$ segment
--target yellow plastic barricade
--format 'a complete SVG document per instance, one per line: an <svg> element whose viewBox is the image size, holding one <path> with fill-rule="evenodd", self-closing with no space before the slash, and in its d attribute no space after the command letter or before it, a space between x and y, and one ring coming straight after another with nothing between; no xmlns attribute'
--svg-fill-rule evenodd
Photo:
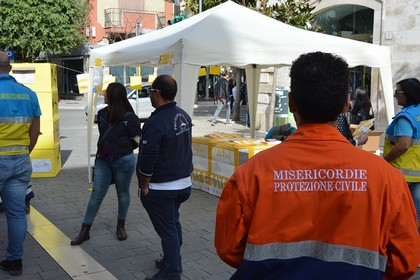
<svg viewBox="0 0 420 280"><path fill-rule="evenodd" d="M30 155L33 169L32 177L36 178L41 177L55 177L61 169L60 133L59 124L58 96L57 75L56 64L47 63L14 63L12 67L11 75L15 77L17 81L23 84L34 91L37 95L42 114L40 119L41 123L41 132L36 145Z"/></svg>

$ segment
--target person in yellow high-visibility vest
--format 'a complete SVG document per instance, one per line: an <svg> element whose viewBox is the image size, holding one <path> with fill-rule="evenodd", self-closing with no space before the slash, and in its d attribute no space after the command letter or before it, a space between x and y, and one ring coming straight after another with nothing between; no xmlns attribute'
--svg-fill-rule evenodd
<svg viewBox="0 0 420 280"><path fill-rule="evenodd" d="M40 121L41 111L37 96L33 91L23 85L19 84L14 77L8 74L12 68L9 58L5 52L0 52L0 168L1 172L0 181L0 194L3 206L7 219L9 241L6 254L6 259L0 262L0 269L8 272L10 275L15 276L22 274L22 264L24 240L26 235L27 224L25 210L25 197L32 173L32 168L29 155L37 142L40 131Z"/></svg>
<svg viewBox="0 0 420 280"><path fill-rule="evenodd" d="M420 81L415 78L401 80L397 83L394 96L398 104L403 107L393 119L386 131L384 150L384 159L402 172L408 184L416 208L418 221L420 221L420 131Z"/></svg>

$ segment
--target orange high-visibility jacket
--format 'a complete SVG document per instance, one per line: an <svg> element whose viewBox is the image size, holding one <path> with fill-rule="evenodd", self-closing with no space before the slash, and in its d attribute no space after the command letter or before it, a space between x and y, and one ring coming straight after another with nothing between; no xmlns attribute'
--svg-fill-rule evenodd
<svg viewBox="0 0 420 280"><path fill-rule="evenodd" d="M409 190L402 174L380 157L352 146L334 127L327 124L307 124L301 126L281 144L259 153L238 168L225 186L217 208L215 246L221 259L237 270L231 279L341 279L408 279L415 272L420 261L420 240L414 205Z"/></svg>

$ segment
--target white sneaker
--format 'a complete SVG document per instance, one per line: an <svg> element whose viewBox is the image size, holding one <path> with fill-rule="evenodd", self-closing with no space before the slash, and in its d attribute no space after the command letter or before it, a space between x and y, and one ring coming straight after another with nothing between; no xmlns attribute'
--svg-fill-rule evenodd
<svg viewBox="0 0 420 280"><path fill-rule="evenodd" d="M216 123L212 121L211 124L211 126L215 126L216 124Z"/></svg>

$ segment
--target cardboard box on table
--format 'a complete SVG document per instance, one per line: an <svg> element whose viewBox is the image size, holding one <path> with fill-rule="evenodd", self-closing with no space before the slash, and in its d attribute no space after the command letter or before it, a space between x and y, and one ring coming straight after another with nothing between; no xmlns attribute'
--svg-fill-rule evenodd
<svg viewBox="0 0 420 280"><path fill-rule="evenodd" d="M211 170L211 166L210 159L211 159L212 147L218 143L225 142L229 141L229 139L224 139L220 138L216 139L205 137L193 137L192 142L193 157L193 161L194 169L205 173L210 174Z"/></svg>
<svg viewBox="0 0 420 280"><path fill-rule="evenodd" d="M194 187L218 196L220 196L224 186L235 170L240 165L248 159L260 151L264 150L278 143L269 143L247 139L236 138L230 139L199 137L194 139L193 140L195 164L195 168L192 177Z"/></svg>
<svg viewBox="0 0 420 280"><path fill-rule="evenodd" d="M229 178L227 178L213 174L206 173L195 169L191 175L193 186L195 189L199 189L208 193L218 196L220 196L222 192L224 186Z"/></svg>
<svg viewBox="0 0 420 280"><path fill-rule="evenodd" d="M210 162L212 150L212 147L218 143L223 142L227 142L233 139L243 138L243 135L230 133L213 133L205 136L199 137L193 137L192 141L193 159L194 169L209 173L211 172L210 166Z"/></svg>
<svg viewBox="0 0 420 280"><path fill-rule="evenodd" d="M232 139L241 138L244 136L239 134L221 133L213 133L205 136L199 137L193 137L192 141L193 159L194 170L191 175L193 183L193 188L200 189L206 192L214 194L218 193L219 185L222 184L221 178L216 178L211 172L211 161L213 148L216 144L229 141Z"/></svg>
<svg viewBox="0 0 420 280"><path fill-rule="evenodd" d="M368 130L372 127L372 126L374 122L374 118L373 121L371 120L362 121L360 125L351 124L350 126L351 132L352 130L353 137L357 138L359 137L361 133L367 133L368 137L368 142L363 145L358 146L358 147L363 149L364 150L380 155L380 150L381 136L384 132Z"/></svg>
<svg viewBox="0 0 420 280"><path fill-rule="evenodd" d="M370 131L367 133L368 137L368 141L364 145L358 146L364 150L380 155L380 150L381 136L383 133L384 132L374 131Z"/></svg>

